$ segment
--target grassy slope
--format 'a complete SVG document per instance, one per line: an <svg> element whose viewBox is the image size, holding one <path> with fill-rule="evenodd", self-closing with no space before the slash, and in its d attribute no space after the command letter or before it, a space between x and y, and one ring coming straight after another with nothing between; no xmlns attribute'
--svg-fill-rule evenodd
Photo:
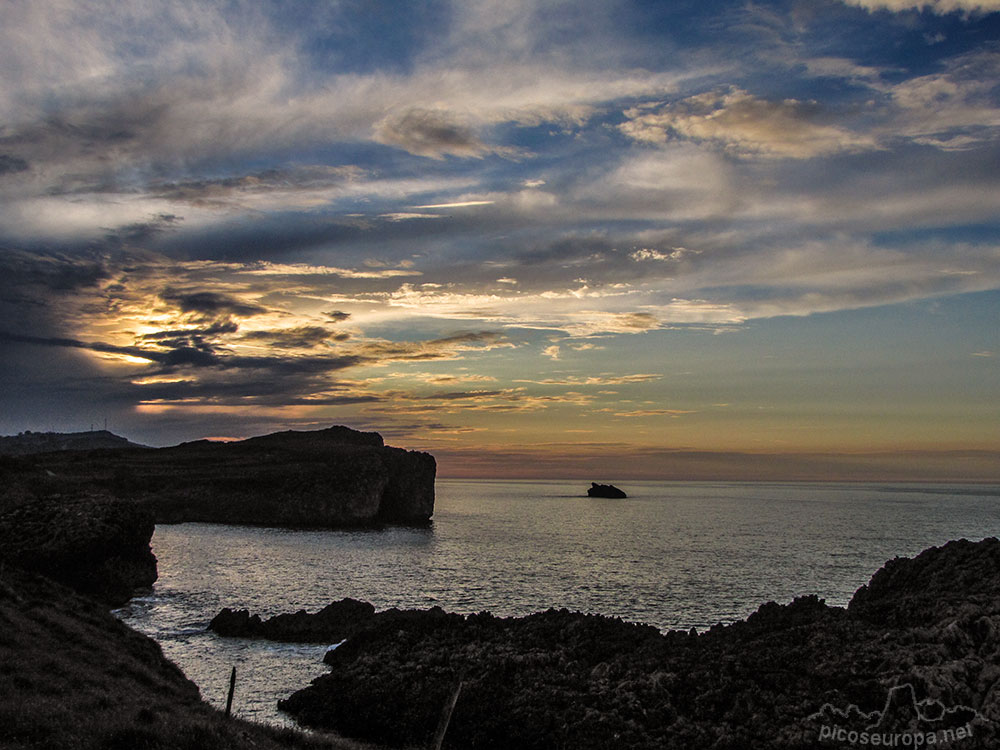
<svg viewBox="0 0 1000 750"><path fill-rule="evenodd" d="M216 748L339 748L351 750L361 747L353 742L316 738L297 732L228 719L201 701L197 689L162 653L157 643L125 626L97 603L47 579L7 566L0 570L0 748L116 749L171 749L212 750Z"/></svg>

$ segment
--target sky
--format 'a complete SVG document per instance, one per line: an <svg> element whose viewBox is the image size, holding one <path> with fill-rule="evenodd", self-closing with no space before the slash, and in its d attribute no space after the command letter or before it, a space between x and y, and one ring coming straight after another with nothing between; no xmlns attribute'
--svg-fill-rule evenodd
<svg viewBox="0 0 1000 750"><path fill-rule="evenodd" d="M0 434L104 427L148 446L341 425L381 432L389 444L435 453L440 476L674 478L1000 479L1000 0L781 0L750 2L540 0L414 1L6 0L0 7Z"/></svg>

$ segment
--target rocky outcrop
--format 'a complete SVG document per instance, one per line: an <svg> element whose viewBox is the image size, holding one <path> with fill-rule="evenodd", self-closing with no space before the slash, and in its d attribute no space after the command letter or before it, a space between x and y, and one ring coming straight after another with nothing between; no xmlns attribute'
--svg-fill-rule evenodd
<svg viewBox="0 0 1000 750"><path fill-rule="evenodd" d="M285 432L234 442L198 441L168 448L135 450L70 451L22 457L20 466L7 469L7 494L83 494L131 499L152 512L158 524L191 521L308 527L333 527L427 523L433 513L436 464L432 455L383 446L382 436L339 427L310 432ZM40 476L43 480L35 484L30 478Z"/></svg>
<svg viewBox="0 0 1000 750"><path fill-rule="evenodd" d="M990 539L976 543L962 541L931 549L912 560L892 560L859 591L848 608L830 607L812 595L785 604L767 603L744 621L702 632L667 632L606 617L554 610L521 618L410 613L407 619L368 617L365 625L324 658L332 670L279 704L303 723L395 745L424 744L435 728L442 706L462 681L445 747L538 748L809 748L858 744L864 732L870 745L912 746L937 744L960 748L1000 747L1000 618L996 593L1000 583L1000 542Z"/></svg>
<svg viewBox="0 0 1000 750"><path fill-rule="evenodd" d="M616 486L608 484L601 484L593 482L587 493L589 497L594 497L618 499L627 498L627 494Z"/></svg>
<svg viewBox="0 0 1000 750"><path fill-rule="evenodd" d="M922 627L975 613L987 616L1000 615L1000 542L993 538L973 543L963 539L927 549L913 559L897 558L887 562L872 578L870 582L857 591L849 605L851 613L873 622L896 627Z"/></svg>
<svg viewBox="0 0 1000 750"><path fill-rule="evenodd" d="M87 497L40 499L10 507L0 512L0 560L48 576L109 604L122 604L130 598L134 589L151 586L157 578L156 560L149 545L154 529L152 513L131 502Z"/></svg>
<svg viewBox="0 0 1000 750"><path fill-rule="evenodd" d="M346 598L311 614L301 610L293 614L280 614L266 620L246 610L233 610L225 607L209 624L209 629L223 636L253 638L261 638L278 641L311 643L338 643L363 631L391 623L436 622L441 619L462 620L461 616L446 613L439 606L425 610L402 610L395 608L379 612L369 603Z"/></svg>
<svg viewBox="0 0 1000 750"><path fill-rule="evenodd" d="M259 615L251 615L248 610L232 610L226 607L210 622L209 629L223 636L258 638L281 641L330 643L337 642L357 632L375 616L375 607L367 602L347 598L329 605L314 614L309 614L302 610L293 614L281 614L264 621Z"/></svg>

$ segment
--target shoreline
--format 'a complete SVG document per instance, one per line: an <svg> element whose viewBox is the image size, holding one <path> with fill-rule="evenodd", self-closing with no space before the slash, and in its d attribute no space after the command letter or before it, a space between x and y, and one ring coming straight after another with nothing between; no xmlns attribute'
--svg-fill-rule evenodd
<svg viewBox="0 0 1000 750"><path fill-rule="evenodd" d="M554 609L522 617L499 618L486 613L459 615L440 610L375 612L371 605L347 599L314 613L282 614L265 621L244 612L223 611L215 624L232 634L326 641L347 638L323 659L333 669L278 704L302 723L396 746L424 743L448 694L461 682L452 731L457 746L601 748L616 742L631 748L687 747L814 748L824 726L859 733L872 723L870 712L880 709L879 727L896 727L932 698L957 727L968 724L977 730L960 747L993 747L1000 735L1000 710L986 699L990 681L956 679L956 670L976 670L1000 657L1000 544L989 537L980 542L953 541L910 558L895 558L879 569L844 608L828 606L814 595L798 597L788 604L766 603L745 619L699 632L667 631L603 616ZM890 708L885 697L901 686L909 686L922 702ZM860 704L870 719L859 724L854 712Z"/></svg>

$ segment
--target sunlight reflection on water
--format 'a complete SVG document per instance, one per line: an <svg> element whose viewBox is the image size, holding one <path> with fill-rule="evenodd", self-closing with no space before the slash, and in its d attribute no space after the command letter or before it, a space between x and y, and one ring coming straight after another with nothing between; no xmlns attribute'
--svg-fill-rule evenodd
<svg viewBox="0 0 1000 750"><path fill-rule="evenodd" d="M151 596L136 598L118 614L131 626L155 638L215 706L224 705L230 666L238 666L236 712L247 718L275 723L292 723L277 711L275 703L326 670L320 659L327 647L219 638L204 629L221 607L246 608L265 616L302 609L312 611L347 596L372 602L378 608L439 606L454 612L492 611L496 615L518 615L553 607L612 615L669 629L701 628L746 617L765 601L785 602L811 592L841 606L888 558L911 555L954 538L978 539L1000 534L997 488L831 484L627 483L628 500L591 499L564 482L439 480L432 528L390 528L374 531L302 531L203 524L159 525L152 541L161 574Z"/></svg>

